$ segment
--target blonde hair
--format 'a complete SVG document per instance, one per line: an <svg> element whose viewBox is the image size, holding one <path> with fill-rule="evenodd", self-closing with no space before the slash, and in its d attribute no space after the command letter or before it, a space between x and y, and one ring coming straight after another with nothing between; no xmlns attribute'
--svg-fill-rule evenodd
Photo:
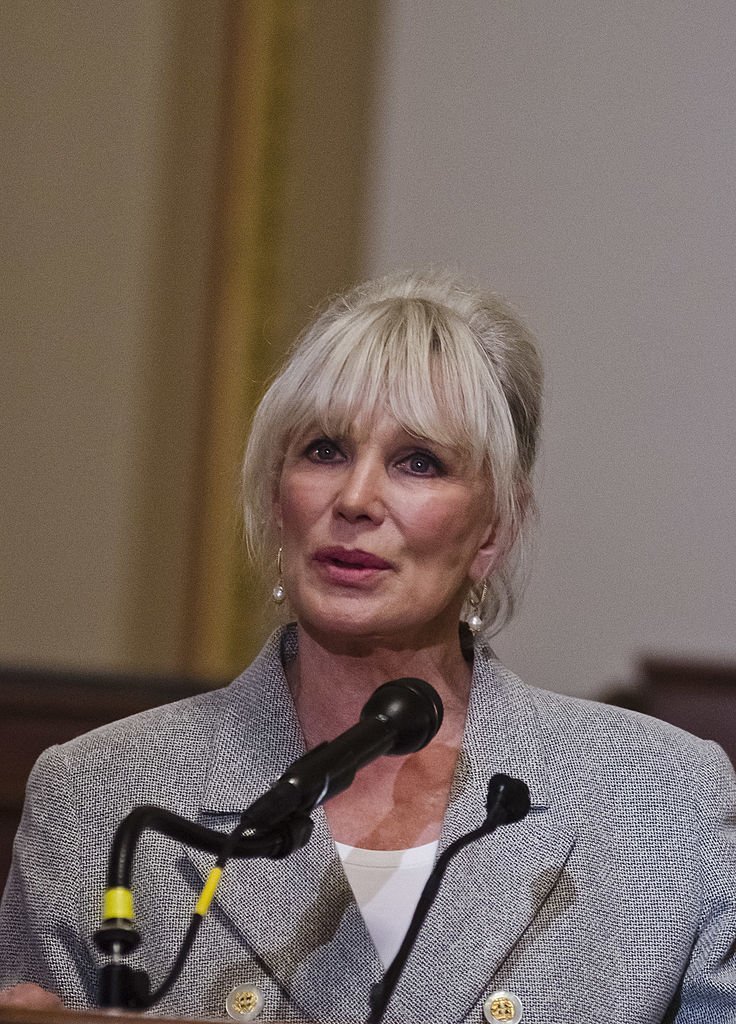
<svg viewBox="0 0 736 1024"><path fill-rule="evenodd" d="M489 523L494 523L502 553L488 581L481 614L486 632L496 632L512 616L523 580L528 529L536 513L531 478L537 448L543 372L533 337L515 313L499 297L464 283L445 270L393 275L365 283L332 301L301 335L284 365L267 390L254 417L243 466L244 523L249 549L256 558L274 559L278 540L274 535L273 502L289 440L315 424L327 434L344 435L349 424L383 407L409 432L452 448L467 460L470 470L487 476Z"/></svg>

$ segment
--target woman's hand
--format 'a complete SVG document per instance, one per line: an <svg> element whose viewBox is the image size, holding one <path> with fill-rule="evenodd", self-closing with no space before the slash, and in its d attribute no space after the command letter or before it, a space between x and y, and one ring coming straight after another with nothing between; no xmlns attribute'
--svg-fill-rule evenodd
<svg viewBox="0 0 736 1024"><path fill-rule="evenodd" d="M0 1006L15 1006L33 1009L44 1009L44 1010L61 1008L63 1005L58 996L45 990L33 983L22 983L0 990Z"/></svg>

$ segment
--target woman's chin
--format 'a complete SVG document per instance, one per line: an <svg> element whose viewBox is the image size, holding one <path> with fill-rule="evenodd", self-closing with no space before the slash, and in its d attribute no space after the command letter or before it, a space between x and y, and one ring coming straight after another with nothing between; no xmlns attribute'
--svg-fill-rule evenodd
<svg viewBox="0 0 736 1024"><path fill-rule="evenodd" d="M332 618L324 615L296 619L300 626L312 639L325 649L335 651L348 649L354 652L370 653L371 650L384 649L415 651L424 647L435 647L443 634L440 625L433 623L406 621L399 621L396 616L365 615L361 616L336 613ZM456 642L457 628L455 623L453 629L447 632L451 642Z"/></svg>
<svg viewBox="0 0 736 1024"><path fill-rule="evenodd" d="M297 621L307 634L325 647L332 647L335 640L352 641L361 645L370 643L383 647L415 649L419 646L435 647L445 639L450 644L456 643L459 617L459 602L445 602L438 607L390 594L360 593L356 591L335 594L329 588L305 589L293 595L291 605Z"/></svg>
<svg viewBox="0 0 736 1024"><path fill-rule="evenodd" d="M386 632L387 624L374 616L361 616L339 614L331 616L324 614L313 617L298 618L297 621L311 634L317 636L330 636L348 638L359 640L382 635Z"/></svg>

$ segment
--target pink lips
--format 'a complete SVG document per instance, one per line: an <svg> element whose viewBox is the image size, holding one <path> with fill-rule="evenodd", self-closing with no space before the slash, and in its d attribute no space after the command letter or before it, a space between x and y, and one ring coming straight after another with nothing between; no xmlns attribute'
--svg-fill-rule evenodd
<svg viewBox="0 0 736 1024"><path fill-rule="evenodd" d="M338 569L355 570L383 570L392 568L392 564L377 556L359 549L348 549L341 547L330 547L316 550L314 557L316 561L333 566Z"/></svg>

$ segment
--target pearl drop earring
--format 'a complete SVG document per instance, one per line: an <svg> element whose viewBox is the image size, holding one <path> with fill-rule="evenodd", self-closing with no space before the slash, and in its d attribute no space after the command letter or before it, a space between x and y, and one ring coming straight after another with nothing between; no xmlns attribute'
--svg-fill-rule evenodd
<svg viewBox="0 0 736 1024"><path fill-rule="evenodd" d="M278 579L272 591L272 598L275 604L280 605L286 600L286 593L283 582L282 575L282 549L280 546L277 555L277 567Z"/></svg>
<svg viewBox="0 0 736 1024"><path fill-rule="evenodd" d="M475 635L482 629L483 625L482 613L487 591L487 584L484 580L481 590L480 595L476 596L472 589L468 599L472 610L472 613L467 621L468 628Z"/></svg>

